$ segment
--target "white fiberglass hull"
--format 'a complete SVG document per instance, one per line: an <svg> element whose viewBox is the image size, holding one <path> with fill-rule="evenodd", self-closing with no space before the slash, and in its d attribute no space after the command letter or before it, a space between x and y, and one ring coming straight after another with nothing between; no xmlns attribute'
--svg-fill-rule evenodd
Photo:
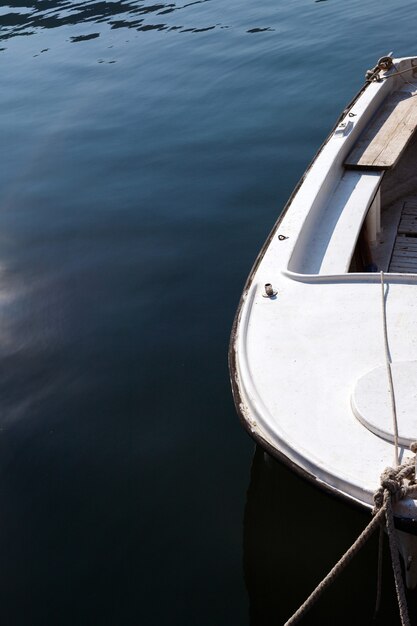
<svg viewBox="0 0 417 626"><path fill-rule="evenodd" d="M377 82L368 83L344 112L297 187L264 246L247 281L235 320L230 347L230 369L236 407L247 430L265 448L324 489L370 509L383 470L394 463L394 436L389 424L379 424L379 415L368 393L379 399L385 418L390 404L390 392L386 375L382 307L385 306L390 358L396 367L397 389L405 390L404 375L410 390L406 398L397 398L399 408L400 462L411 456L409 441L417 437L417 274L392 271L384 267L385 299L382 303L380 273L354 269L354 257L364 225L373 238L370 248L385 247L379 215L384 167L345 167L348 156L388 98L402 90L406 99L414 97L417 58L395 59L394 67ZM399 503L396 514L413 525L417 512L414 499Z"/></svg>

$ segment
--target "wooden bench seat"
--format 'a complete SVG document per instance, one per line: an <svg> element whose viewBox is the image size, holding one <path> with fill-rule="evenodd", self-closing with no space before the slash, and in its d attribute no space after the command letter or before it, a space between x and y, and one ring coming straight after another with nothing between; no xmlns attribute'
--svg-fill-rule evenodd
<svg viewBox="0 0 417 626"><path fill-rule="evenodd" d="M408 91L397 91L392 93L385 103L377 112L365 129L345 161L345 167L353 169L388 169L395 165L409 142L417 126L417 94L413 95Z"/></svg>

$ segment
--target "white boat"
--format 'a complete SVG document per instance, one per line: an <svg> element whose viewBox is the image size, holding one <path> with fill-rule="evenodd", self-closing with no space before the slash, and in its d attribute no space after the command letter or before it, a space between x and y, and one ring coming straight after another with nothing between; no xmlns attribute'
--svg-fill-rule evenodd
<svg viewBox="0 0 417 626"><path fill-rule="evenodd" d="M244 289L233 328L229 358L235 404L245 427L261 446L322 488L370 510L384 469L413 456L409 445L417 439L417 139L417 57L391 59L388 55L369 72L365 86L344 111L294 191L257 258ZM396 526L417 535L417 501L407 497L395 506Z"/></svg>

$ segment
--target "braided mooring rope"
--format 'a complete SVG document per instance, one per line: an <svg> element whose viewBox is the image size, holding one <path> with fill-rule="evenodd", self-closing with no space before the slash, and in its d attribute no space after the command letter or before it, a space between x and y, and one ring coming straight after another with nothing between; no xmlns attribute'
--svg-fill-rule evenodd
<svg viewBox="0 0 417 626"><path fill-rule="evenodd" d="M394 445L394 462L397 467L399 464L399 445L398 422L397 418L395 394L390 355L389 349L387 320L385 298L385 291L384 272L380 271L381 285L381 294L382 316L383 327L384 347L384 351L387 373L389 388L389 392L391 404L391 411L393 423Z"/></svg>
<svg viewBox="0 0 417 626"><path fill-rule="evenodd" d="M394 524L393 504L404 498L417 498L417 486L415 482L415 457L394 468L386 468L382 474L380 486L374 495L374 502L373 517L368 525L362 532L353 544L341 558L300 607L283 626L292 626L300 621L301 619L349 563L384 520L388 536L398 604L402 626L411 626L409 617L404 583L401 570L398 541ZM417 441L411 445L411 449L415 454L417 451Z"/></svg>

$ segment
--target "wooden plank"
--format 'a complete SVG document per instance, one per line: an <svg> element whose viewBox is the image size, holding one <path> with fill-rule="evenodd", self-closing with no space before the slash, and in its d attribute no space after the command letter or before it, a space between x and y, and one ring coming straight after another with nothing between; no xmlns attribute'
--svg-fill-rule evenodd
<svg viewBox="0 0 417 626"><path fill-rule="evenodd" d="M412 235L417 234L417 224L411 225L413 224L400 224L398 231L399 234L405 234Z"/></svg>
<svg viewBox="0 0 417 626"><path fill-rule="evenodd" d="M405 267L407 270L407 266L404 265L404 264L396 262L397 261L392 261L390 264L390 270L391 270L395 267L399 267L404 269Z"/></svg>
<svg viewBox="0 0 417 626"><path fill-rule="evenodd" d="M392 264L417 267L417 261L414 257L414 259L410 258L399 258L393 257L391 261L391 265Z"/></svg>
<svg viewBox="0 0 417 626"><path fill-rule="evenodd" d="M415 234L417 227L417 216L411 215L405 215L403 210L401 217L398 229L398 234L402 234L407 233Z"/></svg>
<svg viewBox="0 0 417 626"><path fill-rule="evenodd" d="M395 245L404 246L417 246L417 238L404 235L398 235L396 239Z"/></svg>
<svg viewBox="0 0 417 626"><path fill-rule="evenodd" d="M398 228L398 233L403 235L412 236L416 234L417 224L411 224L406 222L401 224L400 224Z"/></svg>
<svg viewBox="0 0 417 626"><path fill-rule="evenodd" d="M417 241L414 242L412 241L417 239L417 238L409 236L410 237L406 237L410 240L410 244L405 242L400 244L397 242L395 242L394 249L394 251L416 251L417 249Z"/></svg>
<svg viewBox="0 0 417 626"><path fill-rule="evenodd" d="M406 268L414 269L417 270L417 261L411 262L412 261L406 259L404 260L392 259L390 265L390 267L395 266L400 266Z"/></svg>
<svg viewBox="0 0 417 626"><path fill-rule="evenodd" d="M417 251L408 251L410 250L404 251L400 251L394 250L392 257L394 260L394 258L403 259L409 258L410 259L417 259Z"/></svg>
<svg viewBox="0 0 417 626"><path fill-rule="evenodd" d="M417 263L415 259L414 258L414 263L412 260L408 259L400 259L394 258L391 260L391 264L401 265L406 266L417 266Z"/></svg>
<svg viewBox="0 0 417 626"><path fill-rule="evenodd" d="M398 234L395 242L395 246L403 246L401 247L407 246L416 247L417 245L417 237L416 237L411 234L407 235L402 233L403 234ZM398 240L401 239L401 241Z"/></svg>
<svg viewBox="0 0 417 626"><path fill-rule="evenodd" d="M408 256L408 252L401 252L403 253L398 252L394 252L392 256L392 259L399 259L397 260L406 259L413 259L417 258L417 256L415 252L412 253L412 256Z"/></svg>
<svg viewBox="0 0 417 626"><path fill-rule="evenodd" d="M417 262L412 263L395 260L392 260L390 266L390 267L397 266L405 268L409 270L409 271L413 271L417 272Z"/></svg>
<svg viewBox="0 0 417 626"><path fill-rule="evenodd" d="M417 244L399 244L397 243L394 247L394 251L416 251L417 249Z"/></svg>
<svg viewBox="0 0 417 626"><path fill-rule="evenodd" d="M402 259L406 260L409 259L413 259L416 257L412 256L406 256L406 252L404 255L397 252L396 252L392 255L392 259L396 258L397 259ZM413 254L415 254L414 252Z"/></svg>
<svg viewBox="0 0 417 626"><path fill-rule="evenodd" d="M394 248L393 253L394 254L402 254L406 256L409 255L414 255L417 253L417 249L415 247L411 247L409 248Z"/></svg>
<svg viewBox="0 0 417 626"><path fill-rule="evenodd" d="M398 245L410 245L412 246L417 245L417 238L411 237L404 235L398 235L395 244Z"/></svg>
<svg viewBox="0 0 417 626"><path fill-rule="evenodd" d="M413 256L412 257L399 255L400 254L393 254L392 257L391 261L395 260L399 262L407 262L410 260L416 262L416 259L417 257Z"/></svg>
<svg viewBox="0 0 417 626"><path fill-rule="evenodd" d="M391 265L389 271L390 272L398 272L412 274L417 274L417 267L400 266L396 265Z"/></svg>
<svg viewBox="0 0 417 626"><path fill-rule="evenodd" d="M390 266L389 271L391 272L395 272L399 274L417 274L417 272L414 270L410 270L410 268L408 267L404 267Z"/></svg>
<svg viewBox="0 0 417 626"><path fill-rule="evenodd" d="M386 169L394 166L408 143L417 125L417 97L408 92L398 91L392 93L367 126L345 161L345 167L359 169Z"/></svg>
<svg viewBox="0 0 417 626"><path fill-rule="evenodd" d="M401 262L406 263L415 263L417 262L415 257L411 256L398 256L394 254L392 258L398 258Z"/></svg>
<svg viewBox="0 0 417 626"><path fill-rule="evenodd" d="M417 234L417 224L411 224L406 222L399 225L398 232L400 234L409 235L413 235Z"/></svg>

